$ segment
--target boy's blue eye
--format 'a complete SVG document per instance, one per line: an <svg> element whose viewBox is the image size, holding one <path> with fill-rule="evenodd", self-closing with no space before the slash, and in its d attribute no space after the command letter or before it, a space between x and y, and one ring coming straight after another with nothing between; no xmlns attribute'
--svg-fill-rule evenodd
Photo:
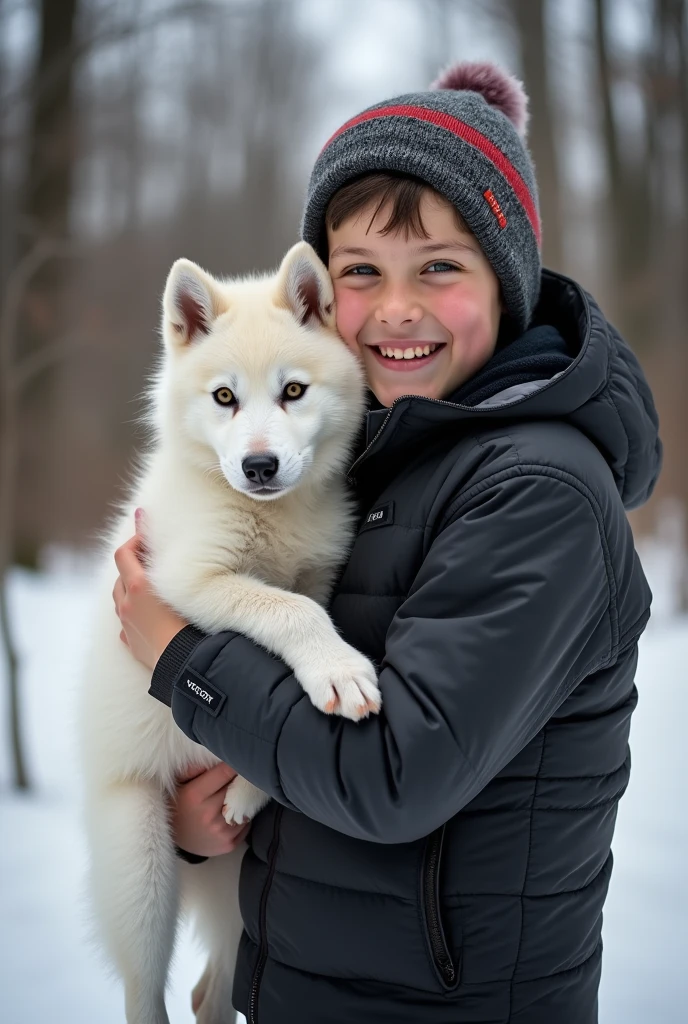
<svg viewBox="0 0 688 1024"><path fill-rule="evenodd" d="M346 272L348 274L352 274L354 273L358 276L369 276L378 272L374 268L369 265L358 265L348 269Z"/></svg>
<svg viewBox="0 0 688 1024"><path fill-rule="evenodd" d="M460 268L446 261L436 261L426 269L430 271L434 268L438 267L442 268L442 272L449 271L458 271Z"/></svg>

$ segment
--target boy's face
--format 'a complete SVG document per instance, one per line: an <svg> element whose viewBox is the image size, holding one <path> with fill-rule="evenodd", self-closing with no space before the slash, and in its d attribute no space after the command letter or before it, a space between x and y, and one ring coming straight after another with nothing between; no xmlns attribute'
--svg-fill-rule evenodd
<svg viewBox="0 0 688 1024"><path fill-rule="evenodd" d="M370 207L333 230L328 227L329 268L335 288L337 328L348 346L362 359L370 388L385 407L399 397L408 394L443 399L478 371L494 353L502 308L499 281L474 236L458 227L451 204L428 190L421 198L420 214L429 238L405 237L403 232L382 236L376 226L385 226L390 211L383 208L366 234L375 207Z"/></svg>

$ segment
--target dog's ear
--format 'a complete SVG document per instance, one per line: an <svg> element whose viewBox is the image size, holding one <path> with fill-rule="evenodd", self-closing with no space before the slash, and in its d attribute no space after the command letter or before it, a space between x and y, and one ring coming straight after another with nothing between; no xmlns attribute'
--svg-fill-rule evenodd
<svg viewBox="0 0 688 1024"><path fill-rule="evenodd" d="M327 269L311 246L305 242L298 242L287 252L278 271L275 298L275 303L282 308L290 309L301 325L322 325L328 327L334 327L334 294L331 279Z"/></svg>
<svg viewBox="0 0 688 1024"><path fill-rule="evenodd" d="M163 297L163 336L167 344L174 347L182 347L200 339L209 333L211 324L221 311L220 298L215 280L198 266L189 260L179 259L173 265L168 276Z"/></svg>

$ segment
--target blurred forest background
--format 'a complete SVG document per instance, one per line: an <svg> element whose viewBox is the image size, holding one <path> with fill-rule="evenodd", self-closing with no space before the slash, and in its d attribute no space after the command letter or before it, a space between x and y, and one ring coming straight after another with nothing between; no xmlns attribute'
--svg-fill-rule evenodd
<svg viewBox="0 0 688 1024"><path fill-rule="evenodd" d="M157 351L160 295L170 264L183 254L218 274L272 268L296 239L308 172L323 142L348 116L387 96L425 88L441 67L460 59L497 59L522 79L531 98L530 144L538 174L544 230L544 263L579 279L596 297L639 355L657 397L666 452L664 471L652 502L632 517L636 534L673 544L685 608L688 604L684 511L688 504L688 71L688 0L241 0L0 0L0 580L11 563L37 567L50 545L88 546L129 475L133 448L142 441L140 393Z"/></svg>

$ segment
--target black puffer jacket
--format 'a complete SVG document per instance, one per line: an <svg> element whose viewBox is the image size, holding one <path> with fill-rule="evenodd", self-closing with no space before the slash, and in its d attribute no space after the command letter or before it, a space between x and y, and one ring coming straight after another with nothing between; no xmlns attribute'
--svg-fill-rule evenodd
<svg viewBox="0 0 688 1024"><path fill-rule="evenodd" d="M332 603L332 615L344 638L378 663L383 712L357 724L315 711L287 667L239 634L204 637L189 627L175 638L156 669L152 693L171 702L177 725L275 798L254 821L239 887L245 929L237 965L233 1004L254 1024L591 1024L597 1020L601 914L612 866L610 848L618 802L629 779L628 738L639 636L648 621L651 596L636 554L624 509L647 499L662 459L651 395L634 357L583 290L566 278L545 271L536 322L556 326L570 354L563 370L547 381L517 383L480 406L410 397L368 414L368 441L352 470L362 503L361 527ZM184 687L189 672L216 697L211 709Z"/></svg>

